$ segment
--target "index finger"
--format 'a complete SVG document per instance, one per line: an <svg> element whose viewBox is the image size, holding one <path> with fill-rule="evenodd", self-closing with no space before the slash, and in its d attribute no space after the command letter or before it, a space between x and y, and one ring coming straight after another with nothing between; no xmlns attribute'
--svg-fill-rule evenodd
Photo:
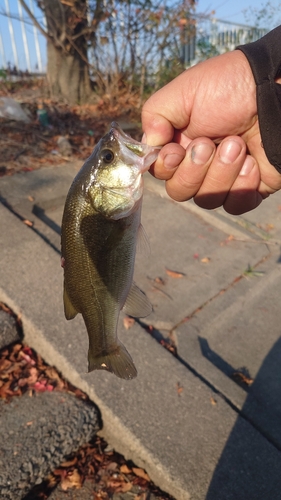
<svg viewBox="0 0 281 500"><path fill-rule="evenodd" d="M147 144L154 146L161 146L173 141L175 130L185 129L189 121L182 91L182 83L180 77L177 78L158 91L149 98L143 106L142 115L142 121L143 131L146 137Z"/></svg>

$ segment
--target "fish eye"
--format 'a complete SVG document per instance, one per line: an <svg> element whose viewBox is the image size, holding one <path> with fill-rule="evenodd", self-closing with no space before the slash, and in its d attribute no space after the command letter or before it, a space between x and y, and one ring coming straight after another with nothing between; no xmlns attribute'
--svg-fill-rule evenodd
<svg viewBox="0 0 281 500"><path fill-rule="evenodd" d="M108 164L112 162L114 158L114 154L111 150L107 149L106 149L102 151L102 158L104 162Z"/></svg>

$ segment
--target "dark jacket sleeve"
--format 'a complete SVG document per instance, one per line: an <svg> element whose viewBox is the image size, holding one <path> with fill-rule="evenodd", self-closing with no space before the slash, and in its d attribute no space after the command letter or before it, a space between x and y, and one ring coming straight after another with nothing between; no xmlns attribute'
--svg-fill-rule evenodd
<svg viewBox="0 0 281 500"><path fill-rule="evenodd" d="M257 41L252 43L236 47L244 53L248 60L252 70L257 87L257 104L259 123L263 147L270 163L281 173L281 85L276 83L275 79L281 76L281 26L279 26Z"/></svg>

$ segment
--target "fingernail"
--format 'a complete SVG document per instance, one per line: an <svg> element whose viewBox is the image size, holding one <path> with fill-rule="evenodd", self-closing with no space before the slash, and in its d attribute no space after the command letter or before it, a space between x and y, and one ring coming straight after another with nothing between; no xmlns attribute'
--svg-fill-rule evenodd
<svg viewBox="0 0 281 500"><path fill-rule="evenodd" d="M214 149L210 144L202 143L200 143L193 146L191 152L191 158L194 163L200 165L202 165L208 162L213 153Z"/></svg>
<svg viewBox="0 0 281 500"><path fill-rule="evenodd" d="M142 137L141 141L143 144L147 144L147 138L145 132Z"/></svg>
<svg viewBox="0 0 281 500"><path fill-rule="evenodd" d="M219 153L220 159L223 163L228 164L233 163L238 157L241 152L242 148L239 142L238 142L234 140L230 140L223 142L221 145L220 151Z"/></svg>
<svg viewBox="0 0 281 500"><path fill-rule="evenodd" d="M163 162L164 166L167 170L171 170L175 168L180 164L183 159L183 157L182 155L174 154L167 154L164 158Z"/></svg>
<svg viewBox="0 0 281 500"><path fill-rule="evenodd" d="M248 175L251 171L253 168L255 163L254 159L250 156L247 156L243 165L240 171L239 175L244 176Z"/></svg>

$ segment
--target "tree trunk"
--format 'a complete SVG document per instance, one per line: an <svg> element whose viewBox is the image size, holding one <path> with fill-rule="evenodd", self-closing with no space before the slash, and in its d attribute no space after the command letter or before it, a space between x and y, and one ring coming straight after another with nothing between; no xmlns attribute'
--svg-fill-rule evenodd
<svg viewBox="0 0 281 500"><path fill-rule="evenodd" d="M86 102L91 93L91 87L87 63L83 61L77 52L67 54L61 49L56 47L52 42L47 42L47 49L48 60L47 71L47 75L51 96L54 98L61 98L71 104Z"/></svg>
<svg viewBox="0 0 281 500"><path fill-rule="evenodd" d="M71 104L85 102L88 98L91 92L91 87L89 75L89 69L87 49L87 0L71 0L67 2L60 0L43 0L49 38L47 42L47 54L48 58L47 71L48 80L52 97L57 98L61 98Z"/></svg>

